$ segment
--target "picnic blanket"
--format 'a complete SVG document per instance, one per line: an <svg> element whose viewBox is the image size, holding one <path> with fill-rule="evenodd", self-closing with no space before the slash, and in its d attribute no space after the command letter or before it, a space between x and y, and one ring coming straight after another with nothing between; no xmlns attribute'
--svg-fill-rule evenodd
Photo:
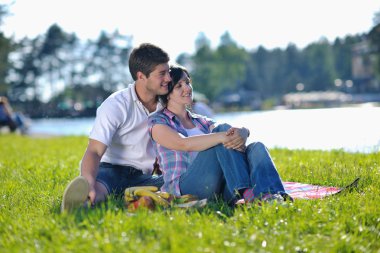
<svg viewBox="0 0 380 253"><path fill-rule="evenodd" d="M336 194L337 194L343 191L351 189L357 187L358 182L360 178L356 178L353 182L346 186L341 188L339 187L327 186L323 186L303 183L297 182L283 182L284 187L286 192L287 193L294 199L315 199L322 198Z"/></svg>

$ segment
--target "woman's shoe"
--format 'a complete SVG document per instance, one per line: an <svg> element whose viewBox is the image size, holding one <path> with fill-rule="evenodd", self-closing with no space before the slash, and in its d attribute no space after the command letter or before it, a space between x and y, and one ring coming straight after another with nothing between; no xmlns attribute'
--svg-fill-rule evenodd
<svg viewBox="0 0 380 253"><path fill-rule="evenodd" d="M270 194L265 194L261 199L262 202L273 204L281 204L285 203L285 199L281 196L283 195L277 194L272 194L268 193Z"/></svg>

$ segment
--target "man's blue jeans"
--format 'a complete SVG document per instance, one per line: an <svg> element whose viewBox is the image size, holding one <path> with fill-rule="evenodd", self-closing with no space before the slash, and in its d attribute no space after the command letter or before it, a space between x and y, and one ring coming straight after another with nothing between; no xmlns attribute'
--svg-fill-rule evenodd
<svg viewBox="0 0 380 253"><path fill-rule="evenodd" d="M181 194L192 194L202 198L212 198L218 195L222 195L225 201L230 201L235 200L238 196L239 189L253 188L255 196L259 197L263 194L268 193L277 193L284 194L285 191L280 177L265 145L259 142L256 142L248 145L245 153L231 149L227 149L221 144L200 152L188 169L180 178L180 184ZM213 132L225 131L229 129L230 125L224 124L215 128Z"/></svg>

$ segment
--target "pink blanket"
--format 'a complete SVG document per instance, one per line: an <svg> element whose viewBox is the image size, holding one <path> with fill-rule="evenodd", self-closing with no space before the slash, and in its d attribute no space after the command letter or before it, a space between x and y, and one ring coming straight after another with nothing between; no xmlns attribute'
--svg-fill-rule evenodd
<svg viewBox="0 0 380 253"><path fill-rule="evenodd" d="M345 187L341 188L338 187L324 186L308 184L296 182L283 182L283 184L285 188L285 190L292 198L297 199L314 199L321 198L336 194L341 192L344 190L351 189L358 186L357 185L357 184L360 178L357 178L350 184Z"/></svg>

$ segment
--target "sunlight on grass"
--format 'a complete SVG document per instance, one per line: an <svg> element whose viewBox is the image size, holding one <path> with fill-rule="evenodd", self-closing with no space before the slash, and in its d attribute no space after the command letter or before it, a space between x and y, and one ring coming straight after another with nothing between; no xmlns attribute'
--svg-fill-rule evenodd
<svg viewBox="0 0 380 253"><path fill-rule="evenodd" d="M78 166L87 144L87 137L61 137L40 139L11 135L1 135L0 140L0 176L1 180L0 197L0 252L377 252L380 248L380 164L380 153L364 154L346 153L342 151L316 151L277 149L272 149L271 153L283 180L342 187L353 181L357 177L361 177L358 189L320 200L298 200L287 206L266 205L262 206L232 208L221 202L215 202L200 210L188 210L176 209L151 212L142 210L134 214L128 214L122 201L117 198L112 198L106 203L90 210L79 210L71 214L60 214L59 210L62 193L67 183L79 173Z"/></svg>

